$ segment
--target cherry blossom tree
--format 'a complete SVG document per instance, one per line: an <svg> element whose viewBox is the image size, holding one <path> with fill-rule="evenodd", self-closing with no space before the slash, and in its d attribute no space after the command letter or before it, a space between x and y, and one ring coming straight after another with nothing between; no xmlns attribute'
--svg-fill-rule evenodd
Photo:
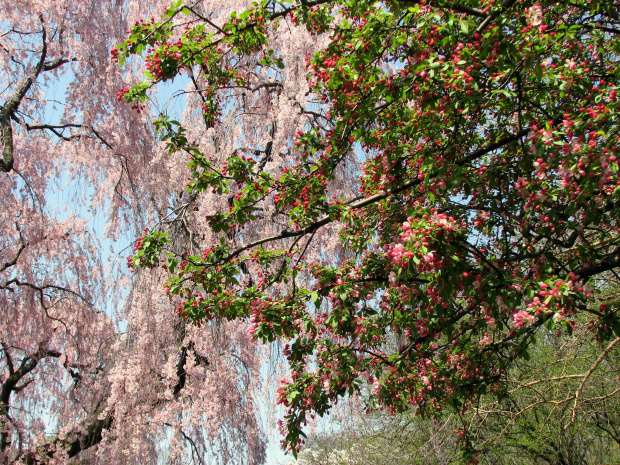
<svg viewBox="0 0 620 465"><path fill-rule="evenodd" d="M507 396L506 374L515 360L526 359L537 335L572 331L581 324L603 345L620 336L617 294L602 292L620 264L618 244L618 89L620 21L617 2L532 0L298 1L263 0L224 16L216 5L174 2L161 18L141 21L112 55L122 64L145 58L146 79L121 91L120 97L138 108L147 108L152 87L182 74L192 79L194 102L182 120L162 112L153 125L173 157L186 158L190 172L186 190L197 206L178 211L177 221L187 224L195 241L189 246L179 244L178 233L164 224L140 238L131 266L164 269L171 275L166 287L181 316L201 326L229 320L246 325L256 341L284 340L290 371L280 387L280 401L285 407L284 446L299 449L305 425L315 413L325 414L339 399L370 386L369 404L393 411L416 409L419 415L437 415L448 409L462 414L484 393ZM467 427L459 432L467 458L476 454Z"/></svg>
<svg viewBox="0 0 620 465"><path fill-rule="evenodd" d="M138 70L129 66L121 72L111 59L110 48L122 41L131 25L149 11L161 15L168 2L102 1L0 1L2 15L0 39L0 122L2 154L0 164L0 387L0 463L41 464L86 460L93 463L150 463L162 458L173 464L189 458L196 463L260 463L264 460L265 442L252 395L262 379L258 373L261 349L251 343L245 331L227 324L201 328L186 325L165 298L160 275L137 273L131 277L107 261L109 243L136 237L149 223L166 220L173 213L193 208L192 199L178 188L185 176L185 162L170 158L148 123L150 115L117 101L117 91L135 81ZM179 246L193 243L191 233L178 221L174 229ZM94 226L97 221L105 221L105 233Z"/></svg>

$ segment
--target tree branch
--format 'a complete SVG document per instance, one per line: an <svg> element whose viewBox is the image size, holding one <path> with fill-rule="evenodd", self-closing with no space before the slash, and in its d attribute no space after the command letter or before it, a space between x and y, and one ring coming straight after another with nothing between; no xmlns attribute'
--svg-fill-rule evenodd
<svg viewBox="0 0 620 465"><path fill-rule="evenodd" d="M609 344L606 349L602 352L598 358L588 371L585 374L575 394L571 420L564 428L565 430L572 425L575 421L578 402L583 389L586 382L591 375L596 369L601 362L613 348L620 341L620 337L618 337Z"/></svg>
<svg viewBox="0 0 620 465"><path fill-rule="evenodd" d="M487 18L487 14L485 14L482 10L463 4L457 2L453 2L441 0L437 0L429 3L430 5L438 8L443 8L458 12L467 14L475 16L482 18ZM421 4L420 0L398 0L398 3L411 4Z"/></svg>
<svg viewBox="0 0 620 465"><path fill-rule="evenodd" d="M40 58L33 72L25 79L24 79L10 98L0 109L0 128L3 146L2 157L0 161L0 171L9 172L12 170L14 162L13 147L13 136L10 118L17 109L23 98L44 68L45 60L47 52L46 33L44 25L42 28L42 46ZM40 16L41 23L43 24L43 18Z"/></svg>
<svg viewBox="0 0 620 465"><path fill-rule="evenodd" d="M518 0L503 0L499 8L491 11L486 18L478 27L473 34L479 34L483 32L490 24L494 20L505 10L511 7Z"/></svg>

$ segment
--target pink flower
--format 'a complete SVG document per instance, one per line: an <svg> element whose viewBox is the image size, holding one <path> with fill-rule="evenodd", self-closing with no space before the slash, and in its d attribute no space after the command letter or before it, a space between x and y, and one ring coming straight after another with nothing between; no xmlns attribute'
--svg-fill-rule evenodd
<svg viewBox="0 0 620 465"><path fill-rule="evenodd" d="M533 26L540 26L543 20L543 16L542 9L540 4L536 4L528 9L526 15L529 20L529 24Z"/></svg>
<svg viewBox="0 0 620 465"><path fill-rule="evenodd" d="M514 314L513 317L513 324L519 328L524 326L529 323L530 324L532 324L535 320L535 316L526 311L521 311L519 312Z"/></svg>
<svg viewBox="0 0 620 465"><path fill-rule="evenodd" d="M372 382L373 386L371 389L372 394L376 396L378 396L380 392L380 384L378 380L379 379L375 379L373 383Z"/></svg>

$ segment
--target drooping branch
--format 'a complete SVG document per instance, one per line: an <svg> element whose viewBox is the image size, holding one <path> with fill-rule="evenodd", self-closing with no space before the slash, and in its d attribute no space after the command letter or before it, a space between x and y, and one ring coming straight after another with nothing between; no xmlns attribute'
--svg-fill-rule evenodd
<svg viewBox="0 0 620 465"><path fill-rule="evenodd" d="M198 459L201 464L204 465L204 461L202 458L200 453L194 440L182 430L179 430L182 435L186 441L190 443L193 453ZM172 427L173 427L173 425L169 423L165 423L165 426Z"/></svg>

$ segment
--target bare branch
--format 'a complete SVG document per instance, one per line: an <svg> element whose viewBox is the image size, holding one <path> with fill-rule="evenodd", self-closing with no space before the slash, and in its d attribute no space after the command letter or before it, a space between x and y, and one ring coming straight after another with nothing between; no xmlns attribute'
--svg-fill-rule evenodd
<svg viewBox="0 0 620 465"><path fill-rule="evenodd" d="M578 402L586 382L591 375L597 368L600 363L620 340L620 336L610 343L604 351L603 351L595 362L584 376L583 379L574 395L574 403L572 412L572 416L570 422L566 425L564 429L566 429L572 425L575 421Z"/></svg>

